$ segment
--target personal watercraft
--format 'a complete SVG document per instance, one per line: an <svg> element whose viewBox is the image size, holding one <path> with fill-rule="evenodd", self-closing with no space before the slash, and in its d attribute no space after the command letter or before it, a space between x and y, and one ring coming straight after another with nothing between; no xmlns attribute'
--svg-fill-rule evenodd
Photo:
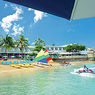
<svg viewBox="0 0 95 95"><path fill-rule="evenodd" d="M88 69L84 64L84 69L83 70L79 70L75 72L79 74L84 73L88 73L95 74L95 72L94 72L90 69Z"/></svg>

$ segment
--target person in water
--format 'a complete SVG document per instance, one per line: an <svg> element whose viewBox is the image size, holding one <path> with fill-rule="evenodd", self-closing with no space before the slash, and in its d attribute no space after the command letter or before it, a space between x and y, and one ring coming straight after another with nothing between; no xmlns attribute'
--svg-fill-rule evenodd
<svg viewBox="0 0 95 95"><path fill-rule="evenodd" d="M86 65L84 65L84 69L83 70L84 72L88 71L88 67L87 69Z"/></svg>
<svg viewBox="0 0 95 95"><path fill-rule="evenodd" d="M88 69L84 64L84 68L83 71L85 72L89 72L93 73L94 72L90 69Z"/></svg>

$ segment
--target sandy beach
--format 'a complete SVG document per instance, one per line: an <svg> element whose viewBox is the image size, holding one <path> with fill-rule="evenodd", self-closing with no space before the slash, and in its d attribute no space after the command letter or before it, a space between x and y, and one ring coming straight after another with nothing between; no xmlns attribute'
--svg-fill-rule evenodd
<svg viewBox="0 0 95 95"><path fill-rule="evenodd" d="M62 68L64 68L64 66L60 65L59 62L53 62L48 64L52 64L52 66L48 66L42 65L42 67L35 66L33 67L27 67L29 68L21 67L20 69L13 67L9 65L1 65L0 63L0 77L8 76L17 75L19 76L24 74L28 75L32 73L34 73L45 70L52 70ZM88 63L95 63L95 61L75 61L71 62L68 62L72 64L71 66L76 66ZM14 61L12 58L11 61ZM2 59L0 62L1 64ZM8 61L10 61L9 59Z"/></svg>

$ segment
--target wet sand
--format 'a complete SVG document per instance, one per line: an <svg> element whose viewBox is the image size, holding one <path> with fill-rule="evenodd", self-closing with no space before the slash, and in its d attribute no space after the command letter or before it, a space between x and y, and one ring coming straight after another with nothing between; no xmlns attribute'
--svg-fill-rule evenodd
<svg viewBox="0 0 95 95"><path fill-rule="evenodd" d="M52 70L62 68L63 68L65 67L60 64L58 63L60 62L51 62L53 63L48 63L52 65L53 66L48 66L42 65L42 67L36 67L38 66L30 67L26 68L22 67L20 69L13 67L12 67L9 65L1 65L0 63L0 77L10 76L17 75L17 76L26 75L24 74L28 75L32 73L33 74L37 72L39 72L45 70ZM73 65L70 66L76 66L88 63L95 63L95 61L75 61L73 62L69 62ZM0 62L1 64L2 59ZM10 60L13 61L13 60L14 59ZM10 61L9 59L8 61Z"/></svg>

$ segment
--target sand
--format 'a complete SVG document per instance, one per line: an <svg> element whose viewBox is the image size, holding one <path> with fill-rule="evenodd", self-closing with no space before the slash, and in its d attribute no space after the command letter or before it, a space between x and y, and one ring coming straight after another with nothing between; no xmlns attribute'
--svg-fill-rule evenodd
<svg viewBox="0 0 95 95"><path fill-rule="evenodd" d="M14 67L12 67L9 65L2 65L0 64L0 77L10 76L14 75L18 75L18 76L26 74L27 75L31 74L32 73L33 74L40 71L47 70L52 70L62 68L64 68L64 66L60 65L59 62L51 62L53 63L48 63L52 65L53 66L48 66L42 65L42 67L37 67L37 66L26 68L23 67L19 69ZM95 63L95 61L74 61L69 63L73 64L70 66L76 66L88 63ZM15 59L11 59L9 60L8 61L12 60L11 61L17 60ZM0 60L0 63L1 63L2 60Z"/></svg>

